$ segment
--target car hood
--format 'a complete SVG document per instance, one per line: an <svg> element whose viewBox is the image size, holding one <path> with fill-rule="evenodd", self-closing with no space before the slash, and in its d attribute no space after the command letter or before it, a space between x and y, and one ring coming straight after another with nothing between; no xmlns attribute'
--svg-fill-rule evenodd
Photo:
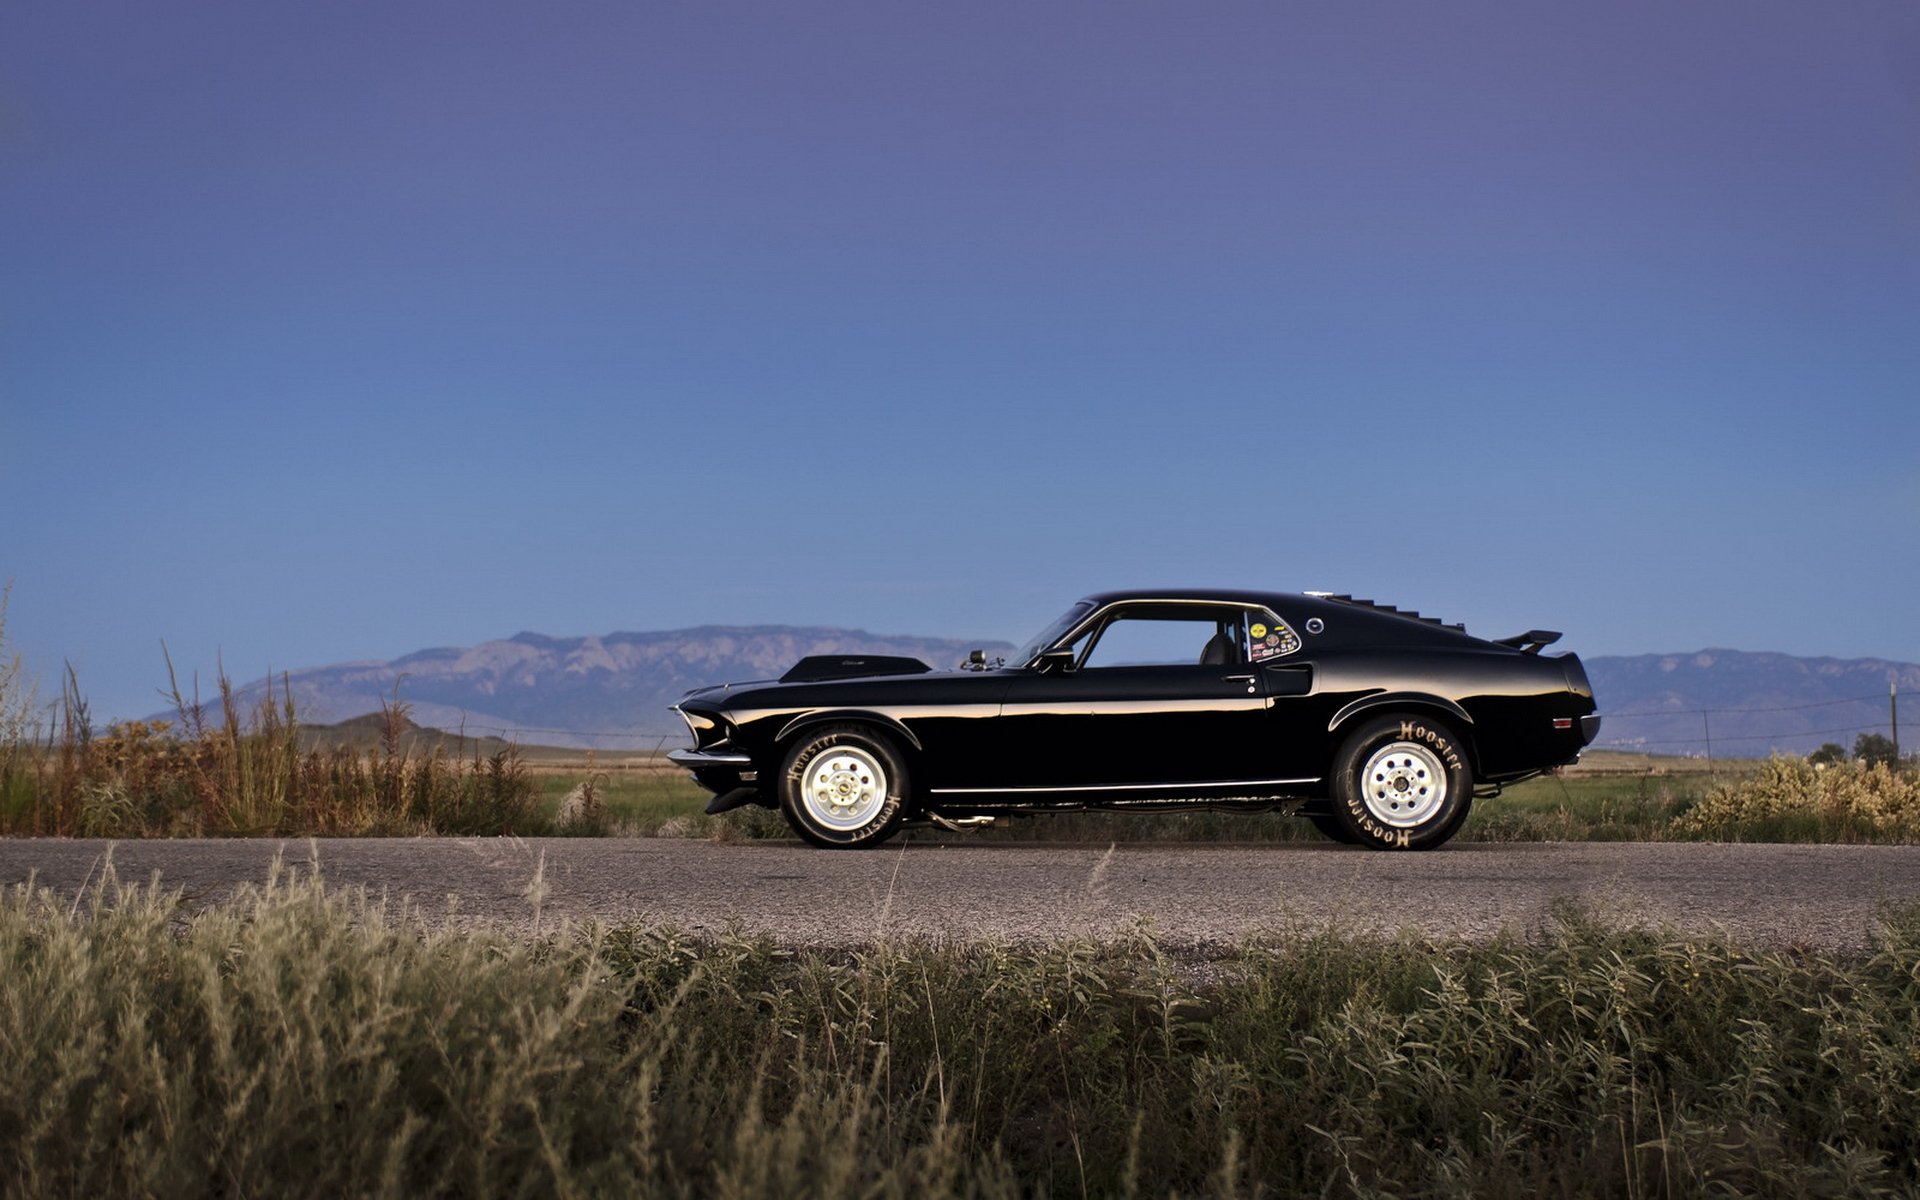
<svg viewBox="0 0 1920 1200"><path fill-rule="evenodd" d="M878 695L893 695L896 685L916 689L927 687L942 689L954 685L1003 677L1013 672L1008 667L981 671L958 669L938 671L896 672L799 679L774 679L733 682L691 689L679 704L718 710L751 693L758 703L784 703L759 698L792 694L797 702L808 704L861 703Z"/></svg>

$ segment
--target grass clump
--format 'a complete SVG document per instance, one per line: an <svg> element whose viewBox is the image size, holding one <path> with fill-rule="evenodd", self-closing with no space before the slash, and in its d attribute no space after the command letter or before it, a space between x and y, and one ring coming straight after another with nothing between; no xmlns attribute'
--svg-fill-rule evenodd
<svg viewBox="0 0 1920 1200"><path fill-rule="evenodd" d="M26 673L22 657L12 650L6 630L7 611L11 584L0 586L0 815L31 804L35 780L33 757L32 718L36 688Z"/></svg>
<svg viewBox="0 0 1920 1200"><path fill-rule="evenodd" d="M421 752L402 745L408 708L398 701L385 705L382 738L371 753L344 747L304 750L291 697L267 695L248 709L223 675L214 712L174 694L179 721L127 721L95 732L85 700L69 671L53 732L43 744L19 738L0 744L0 834L89 837L464 834L535 834L550 828L537 788L514 746L465 758L437 746Z"/></svg>
<svg viewBox="0 0 1920 1200"><path fill-rule="evenodd" d="M125 888L110 876L79 901L16 887L0 914L0 1192L18 1197L61 1194L950 1196L1041 1195L1912 1195L1920 1186L1912 1149L1920 1102L1920 913L1893 913L1870 949L1831 956L1600 927L1572 912L1537 940L1461 945L1308 933L1246 946L1222 961L1183 962L1148 937L1042 946L900 943L836 953L798 951L746 936L700 939L648 927L559 931L533 940L430 924L363 899L281 880L193 916L153 890Z"/></svg>
<svg viewBox="0 0 1920 1200"><path fill-rule="evenodd" d="M1920 774L1883 763L1848 761L1814 764L1800 757L1774 756L1754 776L1715 788L1674 822L1681 836L1734 840L1867 841L1909 843L1920 841Z"/></svg>

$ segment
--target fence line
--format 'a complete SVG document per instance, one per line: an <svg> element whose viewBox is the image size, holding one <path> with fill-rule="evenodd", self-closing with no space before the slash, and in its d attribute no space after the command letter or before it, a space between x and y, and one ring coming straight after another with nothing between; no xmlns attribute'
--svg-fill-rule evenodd
<svg viewBox="0 0 1920 1200"><path fill-rule="evenodd" d="M1885 728L1885 723L1816 730L1789 731L1760 734L1734 735L1714 735L1712 742L1759 741L1875 731ZM1618 739L1595 746L1601 749L1623 749L1647 746L1676 745L1701 745L1708 740L1703 737L1671 739Z"/></svg>
<svg viewBox="0 0 1920 1200"><path fill-rule="evenodd" d="M505 740L529 734L557 734L586 739L624 739L637 742L653 742L652 751L664 749L667 742L687 737L684 733L649 733L606 730L588 730L542 727L462 725L446 729L430 726L416 726L422 731L456 737L493 737ZM35 721L24 726L29 741L36 742L57 735L60 724ZM328 728L328 723L298 722L304 728ZM113 725L92 728L92 736L103 736Z"/></svg>
<svg viewBox="0 0 1920 1200"><path fill-rule="evenodd" d="M1698 708L1645 710L1618 712L1601 711L1608 719L1642 717L1711 714L1796 711L1864 702L1878 703L1887 699L1885 693L1829 700L1797 705L1777 706L1761 706L1734 708Z"/></svg>
<svg viewBox="0 0 1920 1200"><path fill-rule="evenodd" d="M1702 747L1709 761L1713 757L1714 743L1759 742L1799 742L1831 735L1857 735L1892 728L1897 745L1897 722L1889 696L1874 694L1787 705L1626 710L1622 712L1601 712L1613 735L1595 742L1594 749L1649 751L1661 748ZM1712 716L1738 716L1746 714L1802 712L1844 706L1889 703L1887 717L1849 726L1812 729L1785 729L1759 733L1714 733ZM1700 736L1657 738L1632 738L1618 736L1618 721L1637 719L1671 719L1700 716L1702 732Z"/></svg>
<svg viewBox="0 0 1920 1200"><path fill-rule="evenodd" d="M544 727L476 725L463 724L455 728L438 731L453 734L472 734L477 732L487 736L521 735L530 733L555 734L583 737L605 737L663 741L685 735L677 733L646 733L605 730L586 730Z"/></svg>

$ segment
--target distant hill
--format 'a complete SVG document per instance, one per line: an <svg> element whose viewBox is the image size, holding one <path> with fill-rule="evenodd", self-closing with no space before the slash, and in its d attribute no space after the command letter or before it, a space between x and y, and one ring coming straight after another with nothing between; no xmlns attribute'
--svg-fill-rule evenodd
<svg viewBox="0 0 1920 1200"><path fill-rule="evenodd" d="M711 626L671 631L565 638L528 633L471 647L424 650L389 662L355 662L288 672L287 681L304 722L340 722L376 710L397 692L420 725L475 735L504 735L526 743L617 751L677 744L685 730L666 708L694 686L776 677L805 655L831 653L893 654L920 658L938 669L955 666L976 646L992 654L1010 653L1009 644L869 633L825 627ZM1598 747L1702 756L1710 733L1715 757L1758 756L1777 750L1803 753L1831 740L1850 747L1860 729L1887 732L1887 688L1893 682L1910 696L1911 729L1902 745L1920 749L1920 665L1876 659L1808 658L1711 648L1697 653L1585 658L1605 720ZM266 683L258 680L241 690L247 699L259 697Z"/></svg>
<svg viewBox="0 0 1920 1200"><path fill-rule="evenodd" d="M683 739L686 729L667 707L696 686L777 677L805 655L838 653L903 655L918 658L939 669L955 667L973 647L1004 655L1015 648L1005 643L888 635L824 627L711 626L680 630L563 638L527 633L474 646L423 650L392 661L360 661L286 672L285 680L303 722L339 722L375 711L397 694L420 725L472 734L513 736L524 742L613 750L651 749L663 738ZM251 705L268 687L263 679L241 688L242 699Z"/></svg>
<svg viewBox="0 0 1920 1200"><path fill-rule="evenodd" d="M1877 659L1804 658L1779 653L1710 649L1695 653L1583 658L1605 719L1597 746L1675 754L1705 754L1709 736L1714 757L1759 756L1775 751L1803 753L1833 741L1850 749L1859 731L1889 732L1888 689L1896 684L1909 701L1901 748L1920 748L1920 665Z"/></svg>

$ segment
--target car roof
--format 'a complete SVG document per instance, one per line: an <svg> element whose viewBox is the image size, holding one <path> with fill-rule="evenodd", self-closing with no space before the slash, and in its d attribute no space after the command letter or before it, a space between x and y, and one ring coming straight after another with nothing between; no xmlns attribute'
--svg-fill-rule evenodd
<svg viewBox="0 0 1920 1200"><path fill-rule="evenodd" d="M1145 601L1189 602L1196 601L1253 605L1296 614L1317 613L1323 617L1336 612L1348 617L1358 611L1384 619L1415 623L1435 631L1467 636L1464 626L1387 604L1343 594L1320 592L1285 592L1207 588L1151 588L1104 591L1087 596L1085 600L1099 607L1118 602Z"/></svg>

